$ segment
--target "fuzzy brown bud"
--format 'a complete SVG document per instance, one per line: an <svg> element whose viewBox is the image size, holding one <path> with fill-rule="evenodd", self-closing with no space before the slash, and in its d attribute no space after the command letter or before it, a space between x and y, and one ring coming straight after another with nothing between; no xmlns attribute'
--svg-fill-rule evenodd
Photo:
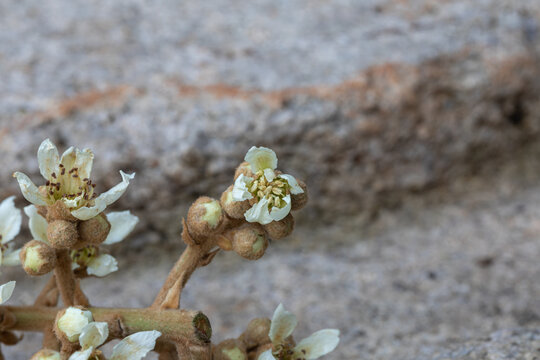
<svg viewBox="0 0 540 360"><path fill-rule="evenodd" d="M88 220L80 222L78 228L79 238L79 242L77 243L77 247L84 247L90 245L99 245L105 241L109 233L111 226L105 214L102 213Z"/></svg>
<svg viewBox="0 0 540 360"><path fill-rule="evenodd" d="M220 199L221 205L223 209L229 217L236 219L244 219L244 214L251 207L249 200L239 201L235 201L232 197L232 193L233 185L231 185L222 195Z"/></svg>
<svg viewBox="0 0 540 360"><path fill-rule="evenodd" d="M188 211L187 218L188 231L193 237L200 238L204 238L216 233L220 226L224 220L224 215L220 204L217 200L204 196L197 199L191 206Z"/></svg>
<svg viewBox="0 0 540 360"><path fill-rule="evenodd" d="M44 242L33 240L24 245L19 255L22 266L26 273L32 276L38 276L46 274L53 270L56 264L56 254L54 249Z"/></svg>
<svg viewBox="0 0 540 360"><path fill-rule="evenodd" d="M297 180L298 184L302 189L305 192L298 194L291 194L291 210L298 210L302 208L307 204L308 200L308 193L307 186L303 181L299 180Z"/></svg>
<svg viewBox="0 0 540 360"><path fill-rule="evenodd" d="M47 216L46 218L48 222L52 222L56 220L64 220L72 222L76 222L79 220L73 216L68 208L63 201L59 200L52 205L48 206L47 211Z"/></svg>
<svg viewBox="0 0 540 360"><path fill-rule="evenodd" d="M268 241L265 233L262 227L258 224L249 223L244 225L239 228L234 230L232 234L232 246L234 251L244 258L251 260L257 260L263 256L268 245Z"/></svg>
<svg viewBox="0 0 540 360"><path fill-rule="evenodd" d="M254 174L253 173L251 169L251 165L248 162L244 161L239 165L235 171L234 180L236 180L242 173L245 176L253 177Z"/></svg>
<svg viewBox="0 0 540 360"><path fill-rule="evenodd" d="M251 320L241 338L244 343L248 349L251 349L271 342L271 340L268 336L271 324L271 320L267 318L257 318L252 320Z"/></svg>
<svg viewBox="0 0 540 360"><path fill-rule="evenodd" d="M241 341L234 339L229 339L220 343L213 348L213 360L247 360L247 355L245 345Z"/></svg>
<svg viewBox="0 0 540 360"><path fill-rule="evenodd" d="M257 359L259 358L261 354L270 349L272 349L272 344L270 343L266 344L265 344L258 347L249 352L249 359Z"/></svg>
<svg viewBox="0 0 540 360"><path fill-rule="evenodd" d="M47 231L47 237L51 246L57 249L67 249L73 247L77 243L78 237L77 225L76 223L64 220L54 220L48 224Z"/></svg>
<svg viewBox="0 0 540 360"><path fill-rule="evenodd" d="M269 237L274 240L279 240L288 236L293 232L294 228L294 217L289 213L285 218L279 221L273 221L270 223L263 226Z"/></svg>

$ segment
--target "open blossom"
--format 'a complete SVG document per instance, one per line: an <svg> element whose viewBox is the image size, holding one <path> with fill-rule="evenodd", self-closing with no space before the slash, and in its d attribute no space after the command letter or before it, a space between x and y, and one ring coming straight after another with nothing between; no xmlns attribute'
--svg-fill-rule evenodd
<svg viewBox="0 0 540 360"><path fill-rule="evenodd" d="M316 332L301 341L294 347L287 339L292 333L297 324L297 320L295 315L285 310L281 303L275 311L271 323L269 334L272 344L272 348L264 352L259 356L258 360L309 360L316 359L334 350L337 346L339 342L339 330L333 329L325 329Z"/></svg>
<svg viewBox="0 0 540 360"><path fill-rule="evenodd" d="M56 146L47 138L39 147L37 156L41 175L45 178L46 184L39 188L32 182L28 176L20 172L15 172L13 176L17 179L23 195L31 204L44 206L51 205L58 201L62 201L74 217L81 220L87 220L99 214L109 205L113 203L124 193L135 174L126 174L120 171L123 181L101 195L97 196L94 191L95 186L90 179L94 155L90 149L80 150L70 146L60 157Z"/></svg>
<svg viewBox="0 0 540 360"><path fill-rule="evenodd" d="M20 264L19 255L20 250L13 250L13 244L11 242L19 232L20 230L22 219L21 211L14 206L14 197L12 196L7 198L0 203L0 265L4 265L11 266Z"/></svg>
<svg viewBox="0 0 540 360"><path fill-rule="evenodd" d="M98 277L102 277L118 270L117 262L115 258L108 254L98 254L95 247L92 246L77 250L74 250L72 254L73 264L73 268L78 268L85 265L87 273ZM139 220L137 216L131 214L129 210L128 211L112 212L106 215L111 227L106 239L103 244L107 245L117 243L123 240L134 228ZM37 208L33 205L29 205L24 208L24 212L29 218L29 225L30 231L34 239L42 242L49 243L47 237L47 220L39 214Z"/></svg>
<svg viewBox="0 0 540 360"><path fill-rule="evenodd" d="M255 222L265 225L273 221L277 221L281 220L287 216L291 209L291 194L296 195L304 192L294 177L286 174L276 174L278 160L274 151L264 147L257 147L253 146L248 152L245 157L245 161L249 163L251 168L252 176L241 174L236 180L232 192L233 200L238 201L250 200L254 199L256 202L244 215L248 222Z"/></svg>

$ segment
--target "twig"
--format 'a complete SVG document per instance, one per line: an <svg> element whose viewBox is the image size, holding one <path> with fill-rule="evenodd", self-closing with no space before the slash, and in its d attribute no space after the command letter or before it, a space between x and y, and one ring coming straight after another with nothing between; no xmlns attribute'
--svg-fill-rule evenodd
<svg viewBox="0 0 540 360"><path fill-rule="evenodd" d="M64 306L73 306L75 303L74 299L75 291L76 284L74 275L71 266L72 261L68 250L57 250L57 263L54 272L56 280L56 285L60 292Z"/></svg>

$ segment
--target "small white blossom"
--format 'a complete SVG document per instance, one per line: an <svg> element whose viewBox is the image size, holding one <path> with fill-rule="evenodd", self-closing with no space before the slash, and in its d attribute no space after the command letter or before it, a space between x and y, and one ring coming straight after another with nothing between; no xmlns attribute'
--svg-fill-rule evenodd
<svg viewBox="0 0 540 360"><path fill-rule="evenodd" d="M274 151L264 147L252 147L245 156L245 159L250 165L253 177L242 174L235 181L232 192L233 201L241 201L254 199L257 201L244 215L248 222L255 222L265 225L273 221L277 221L281 220L287 216L291 209L291 195L300 194L304 192L293 176L285 174L280 174L276 175L275 169L277 168L278 160Z"/></svg>
<svg viewBox="0 0 540 360"><path fill-rule="evenodd" d="M19 232L20 230L22 219L21 211L14 206L14 196L12 196L7 198L0 203L0 265L14 266L20 264L19 255L20 249L14 250L11 242Z"/></svg>
<svg viewBox="0 0 540 360"><path fill-rule="evenodd" d="M327 354L335 349L339 342L339 330L331 329L325 329L316 332L301 341L294 347L286 340L292 333L297 324L297 320L295 315L285 310L281 303L275 311L271 323L269 334L272 344L272 349L265 351L259 356L258 360L309 360L316 359Z"/></svg>
<svg viewBox="0 0 540 360"><path fill-rule="evenodd" d="M71 147L60 157L57 148L50 140L46 139L39 147L37 156L41 175L45 178L46 183L41 192L25 173L16 172L12 175L18 180L23 196L32 204L45 206L53 204L57 201L62 201L70 210L72 215L81 220L87 220L101 213L106 207L114 202L124 193L135 174L126 174L120 171L123 181L106 192L96 197L94 190L95 185L91 182L90 177L94 155L90 149L81 150Z"/></svg>
<svg viewBox="0 0 540 360"><path fill-rule="evenodd" d="M90 322L83 328L80 334L79 338L79 342L81 346L81 350L74 353L70 356L68 360L88 360L95 349L103 344L107 340L109 333L108 324L105 322Z"/></svg>
<svg viewBox="0 0 540 360"><path fill-rule="evenodd" d="M113 256L106 254L98 254L93 246L74 251L72 257L76 257L71 268L76 269L83 265L87 267L87 274L102 277L118 270L117 261ZM107 214L107 218L111 226L109 233L103 244L113 244L122 241L133 229L140 219L128 211L121 212L112 212ZM45 218L40 215L34 205L29 205L24 208L25 213L29 218L29 225L30 231L34 239L43 242L48 243L47 234L47 222Z"/></svg>
<svg viewBox="0 0 540 360"><path fill-rule="evenodd" d="M64 333L69 340L69 341L74 342L78 341L83 328L94 320L91 312L86 310L82 310L78 308L74 307L69 307L62 316L58 319L57 324L58 329Z"/></svg>
<svg viewBox="0 0 540 360"><path fill-rule="evenodd" d="M9 281L9 282L0 286L0 304L2 304L8 301L11 297L13 293L16 283L15 281Z"/></svg>

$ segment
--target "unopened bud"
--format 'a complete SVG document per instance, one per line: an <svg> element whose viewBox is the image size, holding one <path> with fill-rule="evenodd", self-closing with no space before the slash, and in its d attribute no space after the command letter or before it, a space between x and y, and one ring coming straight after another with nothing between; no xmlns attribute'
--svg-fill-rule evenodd
<svg viewBox="0 0 540 360"><path fill-rule="evenodd" d="M234 179L235 180L241 175L239 174L244 174L245 176L252 177L254 175L251 170L251 165L246 161L244 161L238 166L235 172Z"/></svg>
<svg viewBox="0 0 540 360"><path fill-rule="evenodd" d="M77 225L76 223L64 220L56 220L49 223L47 229L47 237L51 246L57 249L67 249L72 247L77 243L78 237Z"/></svg>
<svg viewBox="0 0 540 360"><path fill-rule="evenodd" d="M284 219L277 221L273 221L263 226L265 230L271 239L275 240L279 240L290 235L293 231L294 227L294 217L289 213Z"/></svg>
<svg viewBox="0 0 540 360"><path fill-rule="evenodd" d="M272 342L268 335L269 333L271 324L271 320L267 318L258 318L251 320L241 338L245 345L249 349Z"/></svg>
<svg viewBox="0 0 540 360"><path fill-rule="evenodd" d="M268 241L263 229L260 225L252 223L248 223L233 231L232 244L233 250L241 256L250 260L256 260L262 257L268 245Z"/></svg>
<svg viewBox="0 0 540 360"><path fill-rule="evenodd" d="M298 210L302 208L307 204L308 200L308 193L306 184L302 181L297 179L298 185L302 188L303 192L304 193L296 194L291 194L291 210Z"/></svg>
<svg viewBox="0 0 540 360"><path fill-rule="evenodd" d="M241 341L234 339L229 339L220 343L213 348L213 360L248 360L247 356L246 349L244 345Z"/></svg>
<svg viewBox="0 0 540 360"><path fill-rule="evenodd" d="M79 237L79 241L76 247L84 247L90 245L99 245L105 241L110 231L111 227L110 223L107 219L105 214L102 213L88 220L80 222L78 228Z"/></svg>
<svg viewBox="0 0 540 360"><path fill-rule="evenodd" d="M233 185L231 185L222 195L220 199L221 205L229 217L236 219L244 219L244 215L247 210L249 210L250 206L249 200L239 201L235 201L232 196Z"/></svg>
<svg viewBox="0 0 540 360"><path fill-rule="evenodd" d="M61 357L59 352L53 350L47 349L43 349L38 352L39 353L34 354L30 360L61 360Z"/></svg>
<svg viewBox="0 0 540 360"><path fill-rule="evenodd" d="M64 220L77 223L78 219L74 217L71 213L69 209L66 205L62 200L58 200L52 205L47 207L47 218L46 218L49 223L58 220Z"/></svg>
<svg viewBox="0 0 540 360"><path fill-rule="evenodd" d="M219 227L223 223L224 217L220 203L216 200L205 196L197 199L191 206L188 211L187 222L189 233L195 237L206 237L214 234Z"/></svg>
<svg viewBox="0 0 540 360"><path fill-rule="evenodd" d="M38 276L43 275L53 270L56 264L56 257L55 250L47 244L43 242L35 240L32 240L24 245L19 254L22 266L26 273L33 276Z"/></svg>
<svg viewBox="0 0 540 360"><path fill-rule="evenodd" d="M58 313L56 322L55 333L60 340L65 339L72 343L74 343L78 341L83 328L89 323L93 321L93 317L91 312L80 307L70 307Z"/></svg>

